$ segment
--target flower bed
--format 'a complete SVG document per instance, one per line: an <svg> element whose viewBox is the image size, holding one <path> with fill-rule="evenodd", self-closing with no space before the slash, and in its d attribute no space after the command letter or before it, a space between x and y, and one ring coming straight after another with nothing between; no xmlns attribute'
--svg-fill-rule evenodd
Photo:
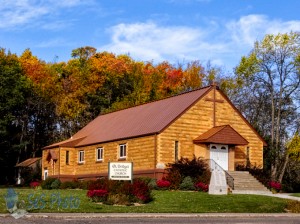
<svg viewBox="0 0 300 224"><path fill-rule="evenodd" d="M146 203L152 201L151 191L147 184L141 180L137 179L132 183L120 181L116 181L105 179L95 181L91 183L89 189L87 193L87 197L88 197L94 202L102 202L106 204L132 205L132 204L137 202L140 203Z"/></svg>

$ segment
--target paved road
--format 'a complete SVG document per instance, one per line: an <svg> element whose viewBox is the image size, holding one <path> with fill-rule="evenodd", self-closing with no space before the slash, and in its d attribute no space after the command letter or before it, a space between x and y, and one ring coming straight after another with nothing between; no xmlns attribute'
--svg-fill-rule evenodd
<svg viewBox="0 0 300 224"><path fill-rule="evenodd" d="M85 214L77 215L79 214L55 215L44 215L31 215L16 219L10 216L0 216L0 224L71 224L92 224L96 223L119 224L155 224L159 223L166 224L197 224L195 223L214 224L219 223L223 224L227 223L234 224L240 224L244 223L251 224L282 224L280 223L289 224L300 224L300 214L163 214L165 215L157 214L146 214L142 215L132 214L113 214L105 215Z"/></svg>

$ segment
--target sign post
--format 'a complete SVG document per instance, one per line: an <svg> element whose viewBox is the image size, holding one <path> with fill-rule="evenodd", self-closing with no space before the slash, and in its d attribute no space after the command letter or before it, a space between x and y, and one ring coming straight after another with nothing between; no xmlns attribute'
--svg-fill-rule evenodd
<svg viewBox="0 0 300 224"><path fill-rule="evenodd" d="M133 162L109 162L108 165L108 175L109 179L114 180L130 180L132 183L133 179Z"/></svg>

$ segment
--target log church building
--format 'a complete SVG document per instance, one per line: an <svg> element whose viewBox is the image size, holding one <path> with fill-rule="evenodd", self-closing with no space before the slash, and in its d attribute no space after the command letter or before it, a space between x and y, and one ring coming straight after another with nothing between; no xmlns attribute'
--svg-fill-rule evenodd
<svg viewBox="0 0 300 224"><path fill-rule="evenodd" d="M192 159L194 155L206 159L212 159L225 170L234 171L238 165L249 163L255 166L263 167L263 148L266 143L228 98L215 84L203 88L164 99L106 114L97 117L69 139L47 146L43 149L42 164L42 176L44 180L48 176L61 179L63 181L75 179L93 179L108 176L108 162L124 161L133 162L133 176L147 176L159 179L163 175L166 164L174 162L183 157Z"/></svg>

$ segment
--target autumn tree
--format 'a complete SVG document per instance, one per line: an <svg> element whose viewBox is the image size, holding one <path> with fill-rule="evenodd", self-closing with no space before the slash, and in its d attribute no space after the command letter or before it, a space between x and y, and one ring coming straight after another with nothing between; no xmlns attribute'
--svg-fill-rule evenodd
<svg viewBox="0 0 300 224"><path fill-rule="evenodd" d="M251 104L251 110L247 113L253 115L260 121L255 123L260 123L261 132L267 137L269 137L269 147L271 163L271 176L273 180L281 181L285 171L284 166L285 162L288 158L285 144L291 131L296 128L294 120L297 116L296 97L299 93L300 77L300 37L299 33L292 32L290 33L271 35L266 35L262 41L256 41L253 49L248 56L243 56L239 64L235 69L236 76L241 87L240 92L244 99L244 104L247 108L247 102Z"/></svg>
<svg viewBox="0 0 300 224"><path fill-rule="evenodd" d="M191 61L193 62L189 62L185 65L185 69L183 71L183 87L184 91L187 91L196 89L202 86L203 84L203 80L205 76L205 69L200 62L201 61Z"/></svg>
<svg viewBox="0 0 300 224"><path fill-rule="evenodd" d="M27 142L24 147L28 149L27 156L22 159L26 159L29 157L41 156L41 152L43 147L52 141L49 141L55 132L55 127L57 124L55 113L55 106L52 97L56 93L53 93L54 88L53 79L49 70L49 66L43 61L34 56L30 50L27 48L19 58L20 63L24 74L30 84L31 90L26 99L26 104L24 105L22 113L19 117L20 122L23 126L21 135L23 140Z"/></svg>

